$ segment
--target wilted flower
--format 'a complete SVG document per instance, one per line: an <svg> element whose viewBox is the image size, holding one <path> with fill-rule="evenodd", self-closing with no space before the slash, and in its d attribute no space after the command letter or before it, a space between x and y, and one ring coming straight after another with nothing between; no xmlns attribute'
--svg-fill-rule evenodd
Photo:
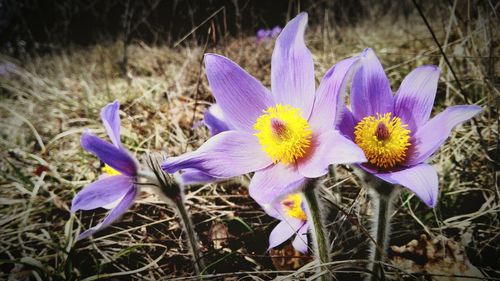
<svg viewBox="0 0 500 281"><path fill-rule="evenodd" d="M212 137L197 150L180 156L167 159L161 167L167 172L172 173L184 169L193 169L206 175L219 179L228 178L255 171L254 175L249 187L250 194L259 204L267 203L299 189L307 178L319 177L327 173L329 164L365 162L366 158L360 148L335 130L340 92L345 85L345 81L351 67L357 59L348 59L340 62L327 72L315 95L314 67L311 54L304 43L304 33L307 21L307 13L302 13L290 21L279 36L273 53L271 73L272 92L265 88L262 84L232 61L222 56L211 54L205 55L205 63L209 84L230 130L222 132Z"/></svg>
<svg viewBox="0 0 500 281"><path fill-rule="evenodd" d="M436 170L428 164L424 163L445 141L455 126L471 118L482 110L479 106L471 105L452 106L429 120L436 92L439 75L439 70L436 66L428 65L419 67L412 71L403 81L395 96L393 96L388 79L375 53L371 49L367 49L360 54L359 67L353 77L350 97L351 103L351 110L345 110L339 129L346 136L352 140L364 151L369 162L359 165L362 169L387 182L404 186L411 190L424 202L431 207L436 205L438 193L438 178Z"/></svg>
<svg viewBox="0 0 500 281"><path fill-rule="evenodd" d="M81 144L83 148L96 156L106 164L103 170L104 174L95 182L88 185L75 196L72 202L71 211L73 213L79 210L89 210L101 207L111 210L102 222L84 232L79 235L78 239L83 239L108 226L116 220L131 207L138 192L138 188L135 183L138 170L137 162L123 146L120 140L120 130L119 103L116 101L105 106L101 111L101 118L105 127L112 144L99 138L87 131L85 131L81 137Z"/></svg>
<svg viewBox="0 0 500 281"><path fill-rule="evenodd" d="M263 206L263 208L267 214L281 221L272 231L269 238L269 249L276 247L284 242L294 235L296 235L292 244L295 249L303 253L306 253L308 249L307 242L307 234L309 227L307 216L306 205L301 193L293 193L279 200L274 201L272 204Z"/></svg>

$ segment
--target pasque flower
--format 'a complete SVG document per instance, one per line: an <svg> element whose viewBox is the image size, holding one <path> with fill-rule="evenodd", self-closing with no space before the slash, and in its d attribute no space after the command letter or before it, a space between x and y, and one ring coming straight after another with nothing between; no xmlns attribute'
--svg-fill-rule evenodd
<svg viewBox="0 0 500 281"><path fill-rule="evenodd" d="M281 221L279 222L271 232L269 239L269 249L276 247L295 235L295 237L292 244L295 249L303 253L306 253L308 249L308 241L307 234L309 226L305 201L303 199L301 193L293 193L283 198L276 200L271 204L262 205L267 214Z"/></svg>
<svg viewBox="0 0 500 281"><path fill-rule="evenodd" d="M87 131L85 131L81 137L81 145L87 151L95 155L106 164L103 169L104 174L95 182L88 185L75 196L72 202L71 211L73 213L79 210L89 210L101 207L111 210L102 222L80 234L78 239L83 239L108 226L116 220L132 206L139 188L135 185L138 168L137 162L123 146L120 140L120 130L119 103L116 101L105 106L101 111L101 118L105 127L112 144L99 138Z"/></svg>
<svg viewBox="0 0 500 281"><path fill-rule="evenodd" d="M471 118L481 111L481 107L474 105L463 105L449 107L429 120L436 93L440 70L435 66L427 65L416 68L406 76L395 95L393 96L388 79L379 61L372 49L365 49L359 57L359 67L353 75L350 97L351 103L351 110L345 109L339 128L344 135L355 142L364 152L369 162L359 165L362 169L387 182L404 186L411 190L426 204L431 207L436 205L438 193L438 178L436 170L430 165L425 162L445 141L454 127Z"/></svg>
<svg viewBox="0 0 500 281"><path fill-rule="evenodd" d="M264 204L261 206L267 214L281 221L272 231L269 238L269 249L276 247L295 235L292 245L297 250L303 253L307 252L308 248L307 243L307 233L309 226L307 219L306 205L301 193L292 193L276 200L269 204ZM203 122L212 136L231 129L226 122L219 105L215 103L210 106L205 112ZM182 181L187 184L191 183L195 183L216 181L218 179L209 176L199 171L192 169L186 169L181 175Z"/></svg>
<svg viewBox="0 0 500 281"><path fill-rule="evenodd" d="M167 159L162 166L165 171L171 173L184 169L193 169L214 178L228 178L255 171L249 187L250 195L259 203L270 203L275 199L298 190L307 178L314 178L327 174L329 164L356 163L367 161L361 149L335 130L339 105L339 94L344 86L351 67L358 59L354 58L341 61L329 70L321 82L319 88L315 91L314 67L312 57L304 42L304 33L307 22L307 13L301 13L287 24L277 39L271 62L271 91L233 62L223 56L212 54L205 55L205 64L208 80L214 96L230 130L216 134L195 151Z"/></svg>
<svg viewBox="0 0 500 281"><path fill-rule="evenodd" d="M282 30L279 26L276 26L272 29L259 29L256 34L257 41L260 42L264 41L264 40L278 37Z"/></svg>

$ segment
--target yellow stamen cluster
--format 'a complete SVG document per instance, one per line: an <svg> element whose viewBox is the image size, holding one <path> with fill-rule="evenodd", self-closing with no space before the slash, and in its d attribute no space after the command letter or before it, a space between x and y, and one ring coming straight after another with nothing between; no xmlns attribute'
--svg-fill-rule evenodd
<svg viewBox="0 0 500 281"><path fill-rule="evenodd" d="M407 125L402 123L400 118L396 117L391 118L391 113L387 113L382 115L364 117L355 127L355 142L363 151L369 163L381 168L391 168L402 162L405 158L408 147L411 145L409 141L410 137L410 130L407 129Z"/></svg>
<svg viewBox="0 0 500 281"><path fill-rule="evenodd" d="M102 172L107 174L111 176L118 175L122 174L118 171L109 166L110 165L104 164L106 165L102 168Z"/></svg>
<svg viewBox="0 0 500 281"><path fill-rule="evenodd" d="M270 156L275 163L281 162L285 164L293 163L305 155L307 149L311 143L312 132L306 119L301 116L299 109L284 105L278 104L274 107L268 108L257 120L254 126L257 133L255 134L258 138L263 150Z"/></svg>
<svg viewBox="0 0 500 281"><path fill-rule="evenodd" d="M281 202L282 207L285 212L291 217L299 219L305 221L307 220L307 216L302 207L302 197L300 193L295 193L288 196L283 200Z"/></svg>

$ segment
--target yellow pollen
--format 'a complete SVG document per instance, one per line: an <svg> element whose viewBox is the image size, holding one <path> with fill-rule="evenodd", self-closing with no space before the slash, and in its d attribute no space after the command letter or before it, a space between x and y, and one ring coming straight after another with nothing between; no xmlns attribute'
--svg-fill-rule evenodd
<svg viewBox="0 0 500 281"><path fill-rule="evenodd" d="M299 193L295 193L286 197L281 203L283 210L291 217L299 219L305 221L307 220L307 216L302 207L302 203L303 203L301 194Z"/></svg>
<svg viewBox="0 0 500 281"><path fill-rule="evenodd" d="M254 125L254 129L258 132L254 134L258 138L263 150L270 156L275 163L281 162L285 164L293 163L305 155L307 149L311 143L312 132L306 119L301 116L299 109L284 105L278 104L274 107L270 107L259 117Z"/></svg>
<svg viewBox="0 0 500 281"><path fill-rule="evenodd" d="M105 164L105 166L101 169L103 173L105 173L111 176L118 175L122 174L118 171L109 166L110 165Z"/></svg>
<svg viewBox="0 0 500 281"><path fill-rule="evenodd" d="M402 123L400 118L396 117L391 118L391 113L387 113L383 115L378 114L375 116L369 116L364 118L355 126L355 142L363 151L369 163L381 168L391 168L402 162L405 158L408 147L411 145L409 141L410 137L410 130L407 129L407 125Z"/></svg>

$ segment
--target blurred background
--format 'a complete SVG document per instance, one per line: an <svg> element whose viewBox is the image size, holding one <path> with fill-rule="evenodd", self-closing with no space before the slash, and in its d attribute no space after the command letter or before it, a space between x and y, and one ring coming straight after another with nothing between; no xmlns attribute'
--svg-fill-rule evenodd
<svg viewBox="0 0 500 281"><path fill-rule="evenodd" d="M411 13L415 13L415 6L411 0L393 1L388 0L376 1L362 0L314 1L310 0L294 1L281 0L277 1L255 0L251 1L219 0L196 1L190 0L121 0L101 1L97 0L83 1L73 0L61 1L25 0L1 0L0 5L0 43L2 52L16 56L32 52L53 52L71 45L87 46L98 42L120 40L127 42L138 40L151 44L174 44L186 35L191 34L199 42L205 42L208 27L214 27L212 44L224 36L254 35L258 28L271 28L277 25L281 26L299 11L307 11L310 15L310 23L314 25L330 26L335 29L364 22L375 22L384 17L390 17L394 20L407 19ZM456 20L463 25L467 25L482 15L486 15L499 9L497 1L451 1L417 0L429 19L443 18L445 20L450 7L455 7Z"/></svg>

